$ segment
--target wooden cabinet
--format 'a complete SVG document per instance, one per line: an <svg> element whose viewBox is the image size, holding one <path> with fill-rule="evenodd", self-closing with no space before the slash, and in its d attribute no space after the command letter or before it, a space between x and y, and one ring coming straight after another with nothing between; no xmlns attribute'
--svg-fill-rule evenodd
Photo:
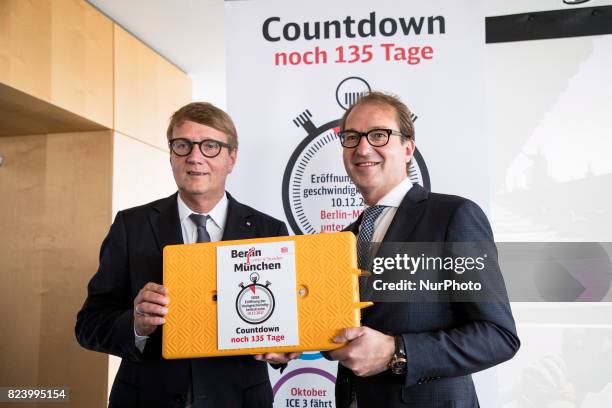
<svg viewBox="0 0 612 408"><path fill-rule="evenodd" d="M132 35L114 23L83 0L1 0L0 5L0 113L4 114L0 121L0 135L7 135L111 129L166 150L165 131L169 116L178 108L191 101L191 80L187 75Z"/></svg>
<svg viewBox="0 0 612 408"><path fill-rule="evenodd" d="M84 1L66 0L53 0L51 22L52 33L50 42L51 50L51 85L50 102L58 106L109 128L113 127L113 22Z"/></svg>
<svg viewBox="0 0 612 408"><path fill-rule="evenodd" d="M0 4L0 82L45 101L50 101L51 77L51 46L50 40L52 33L51 26L52 2L45 1L2 0Z"/></svg>
<svg viewBox="0 0 612 408"><path fill-rule="evenodd" d="M108 128L112 127L113 109L113 23L84 1L70 0L56 0L52 1L2 0L0 4L0 82L8 86Z"/></svg>

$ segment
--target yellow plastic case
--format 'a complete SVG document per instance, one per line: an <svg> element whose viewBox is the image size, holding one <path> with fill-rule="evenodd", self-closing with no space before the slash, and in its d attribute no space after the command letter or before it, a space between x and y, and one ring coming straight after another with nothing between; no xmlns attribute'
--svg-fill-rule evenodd
<svg viewBox="0 0 612 408"><path fill-rule="evenodd" d="M164 247L164 284L168 289L170 298L169 311L163 329L162 356L169 359L256 354L271 352L314 351L338 349L342 344L333 343L332 339L342 328L360 326L360 309L371 305L371 302L360 302L358 279L360 272L357 268L355 235L349 231L339 233L278 237L183 245L173 245ZM231 350L217 350L216 264L216 248L220 246L283 241L294 241L296 257L296 291L298 315L299 346L266 347Z"/></svg>

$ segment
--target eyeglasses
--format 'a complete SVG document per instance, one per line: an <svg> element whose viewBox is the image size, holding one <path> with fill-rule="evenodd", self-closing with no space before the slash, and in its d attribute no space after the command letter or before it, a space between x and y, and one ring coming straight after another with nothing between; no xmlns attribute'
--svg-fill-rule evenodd
<svg viewBox="0 0 612 408"><path fill-rule="evenodd" d="M172 152L178 156L183 157L191 154L194 145L198 145L201 152L206 158L213 158L219 155L222 147L225 147L231 150L231 145L215 140L207 139L197 142L184 138L177 138L169 140L169 146Z"/></svg>
<svg viewBox="0 0 612 408"><path fill-rule="evenodd" d="M354 148L358 146L362 137L365 137L370 145L376 147L381 147L387 144L391 135L395 135L405 137L407 136L397 131L389 129L373 129L366 132L360 132L353 130L342 131L338 132L339 139L343 147L348 148Z"/></svg>

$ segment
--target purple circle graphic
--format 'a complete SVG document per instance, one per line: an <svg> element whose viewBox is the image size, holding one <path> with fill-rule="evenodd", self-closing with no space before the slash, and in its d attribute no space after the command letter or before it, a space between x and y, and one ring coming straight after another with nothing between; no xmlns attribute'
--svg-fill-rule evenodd
<svg viewBox="0 0 612 408"><path fill-rule="evenodd" d="M317 368L309 367L304 368L300 368L290 372L279 379L279 381L274 385L273 390L273 396L275 397L277 392L284 383L290 379L298 375L305 374L313 374L322 376L330 381L335 384L336 380L336 377L324 370Z"/></svg>

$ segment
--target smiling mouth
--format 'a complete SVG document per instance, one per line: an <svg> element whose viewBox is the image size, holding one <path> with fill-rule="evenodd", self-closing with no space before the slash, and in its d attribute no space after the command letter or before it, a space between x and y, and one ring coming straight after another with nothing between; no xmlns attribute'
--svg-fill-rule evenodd
<svg viewBox="0 0 612 408"><path fill-rule="evenodd" d="M353 164L357 167L370 167L375 166L379 164L379 162L362 162L358 163Z"/></svg>
<svg viewBox="0 0 612 408"><path fill-rule="evenodd" d="M191 176L202 176L208 174L208 173L192 171L187 171L187 174Z"/></svg>

